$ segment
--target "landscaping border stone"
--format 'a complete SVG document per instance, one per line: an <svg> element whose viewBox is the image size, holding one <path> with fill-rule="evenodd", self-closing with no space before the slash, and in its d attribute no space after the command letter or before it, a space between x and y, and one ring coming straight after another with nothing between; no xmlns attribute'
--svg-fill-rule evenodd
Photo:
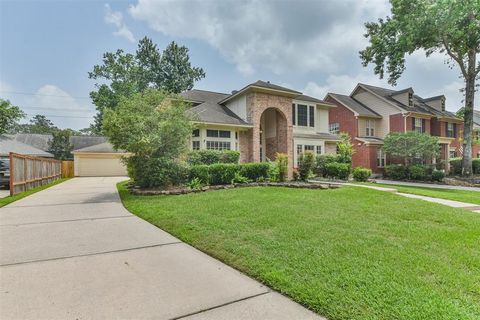
<svg viewBox="0 0 480 320"><path fill-rule="evenodd" d="M341 185L328 183L304 182L255 182L251 183L243 183L223 185L218 185L206 186L196 189L192 189L185 187L166 190L154 189L144 189L134 186L128 186L128 189L131 194L138 195L143 195L147 196L152 195L179 195L191 193L195 193L219 190L249 187L281 187L292 188L315 189L335 189L341 187Z"/></svg>

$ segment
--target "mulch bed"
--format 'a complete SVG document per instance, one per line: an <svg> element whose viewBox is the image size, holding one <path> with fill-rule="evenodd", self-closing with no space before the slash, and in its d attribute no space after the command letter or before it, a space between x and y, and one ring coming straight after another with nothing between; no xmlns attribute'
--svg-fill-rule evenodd
<svg viewBox="0 0 480 320"><path fill-rule="evenodd" d="M138 195L179 195L183 194L203 192L219 190L238 188L247 187L278 187L295 188L312 189L335 189L341 187L340 185L326 183L306 182L263 182L265 183L258 182L253 183L247 183L223 185L219 185L207 186L197 189L191 189L186 187L170 189L167 190L163 189L143 189L139 187L135 186L127 186L131 194Z"/></svg>

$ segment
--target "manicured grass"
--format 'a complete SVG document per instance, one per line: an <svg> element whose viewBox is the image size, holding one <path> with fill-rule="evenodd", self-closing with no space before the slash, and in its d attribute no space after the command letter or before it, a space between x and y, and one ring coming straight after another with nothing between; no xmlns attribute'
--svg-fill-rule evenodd
<svg viewBox="0 0 480 320"><path fill-rule="evenodd" d="M404 186L403 185L372 183L361 183L364 184L381 187L391 187L397 189L399 192L413 194L432 197L469 203L476 204L480 204L480 192L463 190L454 190L435 188L434 186L430 187Z"/></svg>
<svg viewBox="0 0 480 320"><path fill-rule="evenodd" d="M9 196L4 198L0 198L0 208L9 204L15 201L19 200L37 192L41 191L45 189L63 182L71 178L61 178L51 183L38 187L34 188L22 193L13 196Z"/></svg>
<svg viewBox="0 0 480 320"><path fill-rule="evenodd" d="M316 190L260 187L225 190L176 196L135 196L128 193L123 182L118 187L124 204L128 210L209 254L244 272L331 320L338 319L480 319L480 215L471 212L363 188L347 187L335 190Z"/></svg>

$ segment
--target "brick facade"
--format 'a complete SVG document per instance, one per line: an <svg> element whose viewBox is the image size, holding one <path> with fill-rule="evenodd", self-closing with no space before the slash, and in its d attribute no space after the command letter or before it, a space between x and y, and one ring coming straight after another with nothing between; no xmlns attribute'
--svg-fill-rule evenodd
<svg viewBox="0 0 480 320"><path fill-rule="evenodd" d="M400 113L396 114L394 114L389 116L390 128L390 132L401 132L399 133L405 132L405 121L404 116Z"/></svg>
<svg viewBox="0 0 480 320"><path fill-rule="evenodd" d="M362 167L369 168L375 173L383 173L382 169L377 167L377 150L378 146L374 145L367 145L354 139L355 147L356 151L352 157L352 166L355 167L361 166Z"/></svg>
<svg viewBox="0 0 480 320"><path fill-rule="evenodd" d="M357 119L352 111L331 97L327 97L326 101L334 104L338 107L332 108L329 111L329 124L335 123L339 123L340 128L340 132L346 132L351 136L349 137L354 137L358 136L358 123Z"/></svg>

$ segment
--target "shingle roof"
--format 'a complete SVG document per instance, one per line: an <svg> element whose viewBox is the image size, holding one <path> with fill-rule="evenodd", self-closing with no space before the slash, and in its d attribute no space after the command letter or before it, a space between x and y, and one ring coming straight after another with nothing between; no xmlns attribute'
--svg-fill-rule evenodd
<svg viewBox="0 0 480 320"><path fill-rule="evenodd" d="M377 113L366 106L355 99L349 96L345 95L330 93L329 94L327 94L344 105L356 113L360 116L372 117L381 118L381 116Z"/></svg>
<svg viewBox="0 0 480 320"><path fill-rule="evenodd" d="M196 116L198 121L205 122L236 125L250 125L239 117L227 107L219 104L219 102L229 96L229 94L220 93L193 89L179 94L186 99L197 102L189 111Z"/></svg>
<svg viewBox="0 0 480 320"><path fill-rule="evenodd" d="M307 134L309 133L301 134L297 134L299 133L293 135L296 138L304 138L309 139L307 138L317 139L321 139L329 141L339 141L340 139L341 138L337 135L332 134L328 133L315 133Z"/></svg>
<svg viewBox="0 0 480 320"><path fill-rule="evenodd" d="M414 94L413 97L413 106L409 106L398 101L391 96L406 92L411 90L411 88L404 89L398 91L390 89L360 83L359 85L363 87L382 97L391 103L404 110L409 112L413 112L426 114L430 115L443 117L458 118L454 113L447 111L440 111L426 104L425 102L437 97L428 98L426 100L419 96Z"/></svg>
<svg viewBox="0 0 480 320"><path fill-rule="evenodd" d="M91 146L75 150L72 152L82 152L101 153L125 153L125 151L121 150L116 150L114 149L112 144L108 142L105 142Z"/></svg>
<svg viewBox="0 0 480 320"><path fill-rule="evenodd" d="M383 139L379 138L371 137L356 137L355 139L368 144L384 144L384 143Z"/></svg>
<svg viewBox="0 0 480 320"><path fill-rule="evenodd" d="M33 156L44 157L49 157L49 158L53 157L53 154L44 151L27 144L18 141L6 136L0 136L0 156L4 157L9 155L10 152L29 155Z"/></svg>
<svg viewBox="0 0 480 320"><path fill-rule="evenodd" d="M320 104L330 105L334 106L334 104L309 96L302 94L297 96L293 99L298 100L312 102Z"/></svg>
<svg viewBox="0 0 480 320"><path fill-rule="evenodd" d="M44 151L47 151L49 148L48 142L52 139L52 135L46 134L28 134L21 133L13 135L8 135L13 139L31 146ZM69 141L73 144L73 150L83 148L105 142L107 141L107 138L102 136L71 136Z"/></svg>
<svg viewBox="0 0 480 320"><path fill-rule="evenodd" d="M259 80L255 82L247 86L247 87L252 86L262 87L265 88L282 91L294 93L301 94L301 92L297 91L284 87L260 80Z"/></svg>

